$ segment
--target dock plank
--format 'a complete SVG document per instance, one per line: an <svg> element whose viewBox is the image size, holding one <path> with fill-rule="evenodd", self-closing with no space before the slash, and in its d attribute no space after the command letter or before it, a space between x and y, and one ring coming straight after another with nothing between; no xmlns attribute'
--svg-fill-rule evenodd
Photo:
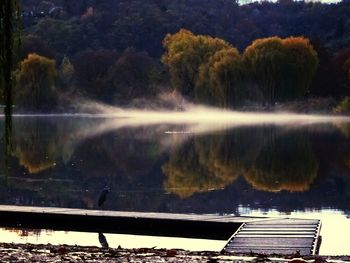
<svg viewBox="0 0 350 263"><path fill-rule="evenodd" d="M234 249L230 252L237 253L248 253L267 254L274 254L293 255L293 254L308 255L309 253L309 248L304 248L298 249L300 248L293 249L289 248L283 249L271 248L267 249L255 248L257 249L241 248L237 248L236 250Z"/></svg>
<svg viewBox="0 0 350 263"><path fill-rule="evenodd" d="M281 218L283 219L266 219L258 221L244 223L232 236L224 248L224 251L234 253L241 253L286 254L294 254L298 251L302 255L314 255L316 252L317 245L321 224L319 220Z"/></svg>
<svg viewBox="0 0 350 263"><path fill-rule="evenodd" d="M254 222L250 225L252 226L267 225L316 225L318 224L317 221L313 221L313 219L311 222L299 221L288 221L284 222L280 220L278 221L280 222L267 221L263 220L263 222Z"/></svg>
<svg viewBox="0 0 350 263"><path fill-rule="evenodd" d="M260 228L253 228L245 227L243 231L248 231L246 232L253 231L292 231L297 232L295 231L300 231L300 228L303 231L314 231L314 227L301 228L289 227L282 227L274 228L268 227L264 228L258 227Z"/></svg>
<svg viewBox="0 0 350 263"><path fill-rule="evenodd" d="M129 234L184 237L228 240L223 251L237 253L244 253L248 252L270 254L278 253L283 254L294 254L297 250L302 255L315 255L321 225L319 220L297 219L286 219L246 217L228 215L208 214L201 215L193 214L180 214L136 212L76 209L66 208L42 207L8 206L0 205L0 224L8 226L20 226L30 228L45 228L59 230L64 230Z"/></svg>
<svg viewBox="0 0 350 263"><path fill-rule="evenodd" d="M169 213L147 212L132 212L120 211L98 210L77 209L73 208L42 207L19 206L5 205L0 205L0 212L22 212L33 213L73 215L82 216L118 217L133 218L161 219L177 219L181 220L202 221L219 222L228 223L233 222L231 223L253 222L260 219L255 217L239 216L228 215L224 216L216 214L187 214Z"/></svg>
<svg viewBox="0 0 350 263"><path fill-rule="evenodd" d="M289 238L287 239L283 237L263 238L256 238L252 237L252 238L239 237L235 239L233 243L232 241L232 245L239 244L244 244L253 246L258 245L264 245L262 244L274 246L281 244L283 244L286 246L294 245L303 246L308 246L312 245L313 240L309 238Z"/></svg>

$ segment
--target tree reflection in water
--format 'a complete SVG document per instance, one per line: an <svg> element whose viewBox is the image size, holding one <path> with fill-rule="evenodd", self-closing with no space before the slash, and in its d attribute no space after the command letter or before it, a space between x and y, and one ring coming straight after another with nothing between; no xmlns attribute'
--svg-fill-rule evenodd
<svg viewBox="0 0 350 263"><path fill-rule="evenodd" d="M307 137L300 132L291 132L280 136L276 136L274 131L269 140L262 148L254 163L244 176L249 183L257 190L272 191L278 191L285 190L293 192L296 191L307 191L317 175L318 169L318 164Z"/></svg>
<svg viewBox="0 0 350 263"><path fill-rule="evenodd" d="M255 158L256 153L261 145L261 141L249 135L254 134L254 129L237 129L232 134L226 132L213 135L208 135L194 138L182 147L170 153L169 161L161 167L166 177L164 187L168 192L176 194L182 198L186 198L196 193L220 189L234 182L241 174L245 173L247 167L252 163L251 160Z"/></svg>
<svg viewBox="0 0 350 263"><path fill-rule="evenodd" d="M18 159L20 164L31 174L35 174L55 166L57 158L59 157L62 151L61 144L57 135L58 135L57 126L50 122L39 119L29 121L24 119L20 122L16 123L14 138L14 154Z"/></svg>
<svg viewBox="0 0 350 263"><path fill-rule="evenodd" d="M181 148L171 153L169 161L163 167L163 171L166 175L165 188L170 192L184 198L188 197L197 192L204 192L210 190L223 188L231 184L241 175L256 189L267 191L279 191L283 190L294 191L306 191L317 175L318 164L306 135L299 131L282 131L274 127L256 128L240 128L226 133L195 138Z"/></svg>
<svg viewBox="0 0 350 263"><path fill-rule="evenodd" d="M211 131L200 133L168 133L167 131L191 131L191 126L161 125L128 127L119 122L108 119L82 118L22 118L14 117L13 150L11 158L13 172L8 180L8 184L0 183L0 200L2 204L21 204L99 209L95 201L106 182L113 189L109 194L105 209L149 211L183 211L185 202L195 211L215 212L218 200L222 204L253 204L272 199L286 207L285 196L292 196L298 203L321 206L325 202L330 206L339 205L344 206L348 203L349 193L349 172L350 141L346 134L330 124L319 130L309 127L251 126ZM319 201L319 195L326 190L330 193L328 201ZM211 200L211 206L201 211L203 200ZM1 158L2 174L4 170L4 155Z"/></svg>

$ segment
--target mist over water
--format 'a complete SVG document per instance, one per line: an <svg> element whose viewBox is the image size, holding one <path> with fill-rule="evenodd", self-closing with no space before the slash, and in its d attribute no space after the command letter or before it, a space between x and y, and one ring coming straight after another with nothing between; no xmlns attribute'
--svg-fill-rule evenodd
<svg viewBox="0 0 350 263"><path fill-rule="evenodd" d="M159 130L162 125L161 131L166 134L181 134L181 141L192 134L207 134L216 131L222 131L240 127L269 125L280 126L290 129L318 124L331 124L338 126L344 123L350 123L350 117L346 116L307 114L300 114L288 112L244 111L237 111L198 104L191 103L178 94L173 92L160 94L156 99L141 99L133 102L129 105L123 106L115 106L83 98L77 99L71 103L74 107L74 113L63 113L47 114L43 113L35 114L14 114L14 118L60 118L71 119L74 121L68 121L69 125L74 131L71 136L75 143L99 135L125 128L153 127L149 129Z"/></svg>
<svg viewBox="0 0 350 263"><path fill-rule="evenodd" d="M331 123L335 124L339 123L350 122L350 117L346 116L319 115L313 114L300 114L285 112L250 112L236 111L212 107L188 102L180 96L169 96L162 95L157 103L151 103L146 106L142 104L142 108L138 107L121 107L108 105L94 101L90 101L84 100L78 104L79 116L99 118L108 118L108 129L116 129L124 127L132 127L156 125L162 124L185 125L184 130L168 131L166 133L204 133L219 130L224 130L244 126L275 125L287 125L293 127L304 125Z"/></svg>

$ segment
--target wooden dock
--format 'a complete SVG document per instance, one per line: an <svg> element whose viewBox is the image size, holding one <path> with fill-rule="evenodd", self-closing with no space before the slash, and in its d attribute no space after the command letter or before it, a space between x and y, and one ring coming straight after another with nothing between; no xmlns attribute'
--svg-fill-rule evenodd
<svg viewBox="0 0 350 263"><path fill-rule="evenodd" d="M234 253L247 253L270 254L278 254L289 255L293 254L308 255L315 255L319 246L319 235L321 226L321 222L318 220L300 219L270 219L266 220L261 220L253 222L249 222L243 223L239 229L235 232L228 242L223 251Z"/></svg>
<svg viewBox="0 0 350 263"><path fill-rule="evenodd" d="M228 240L231 235L239 228L242 223L257 220L256 218L248 217L224 216L212 214L208 215L164 213L134 212L77 209L63 208L41 207L13 206L0 205L0 226L7 227L18 227L38 229L47 229L67 231L98 232L110 233L159 236L180 237L198 238L220 240Z"/></svg>
<svg viewBox="0 0 350 263"><path fill-rule="evenodd" d="M222 251L231 253L288 254L313 255L317 252L321 224L319 220L281 218L277 219L262 217L251 217L209 214L210 215L160 213L111 211L61 208L17 206L10 206L0 205L0 227L8 227L75 231L143 235L198 238L229 241Z"/></svg>

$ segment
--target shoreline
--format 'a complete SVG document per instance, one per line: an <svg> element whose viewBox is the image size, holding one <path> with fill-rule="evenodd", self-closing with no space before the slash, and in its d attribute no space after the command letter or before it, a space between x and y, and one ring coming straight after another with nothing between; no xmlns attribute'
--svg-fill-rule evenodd
<svg viewBox="0 0 350 263"><path fill-rule="evenodd" d="M0 243L0 258L1 262L152 262L244 262L268 262L315 262L319 263L326 262L332 262L337 263L350 262L350 256L305 256L301 257L298 255L283 256L279 255L244 254L238 255L229 253L206 251L196 251L196 252L177 249L162 249L148 248L126 249L120 247L116 249L110 248L102 248L91 246L90 247L61 245L41 244L38 245L30 244Z"/></svg>
<svg viewBox="0 0 350 263"><path fill-rule="evenodd" d="M308 98L299 100L283 102L277 102L273 105L267 105L260 102L247 102L239 106L232 108L224 108L216 107L212 105L198 104L192 102L172 101L170 103L166 101L157 102L151 101L147 103L142 101L142 102L119 105L106 104L90 101L92 102L85 102L83 107L68 103L64 106L58 106L57 108L46 111L37 110L39 111L27 110L14 106L13 115L25 116L28 115L49 116L80 115L102 115L111 110L144 110L155 111L178 112L185 111L193 106L206 107L214 109L243 112L260 113L276 113L307 114L322 115L343 116L349 115L343 111L343 113L335 112L335 107L340 104L340 100L332 97L326 97L324 98ZM0 105L1 112L4 105Z"/></svg>

